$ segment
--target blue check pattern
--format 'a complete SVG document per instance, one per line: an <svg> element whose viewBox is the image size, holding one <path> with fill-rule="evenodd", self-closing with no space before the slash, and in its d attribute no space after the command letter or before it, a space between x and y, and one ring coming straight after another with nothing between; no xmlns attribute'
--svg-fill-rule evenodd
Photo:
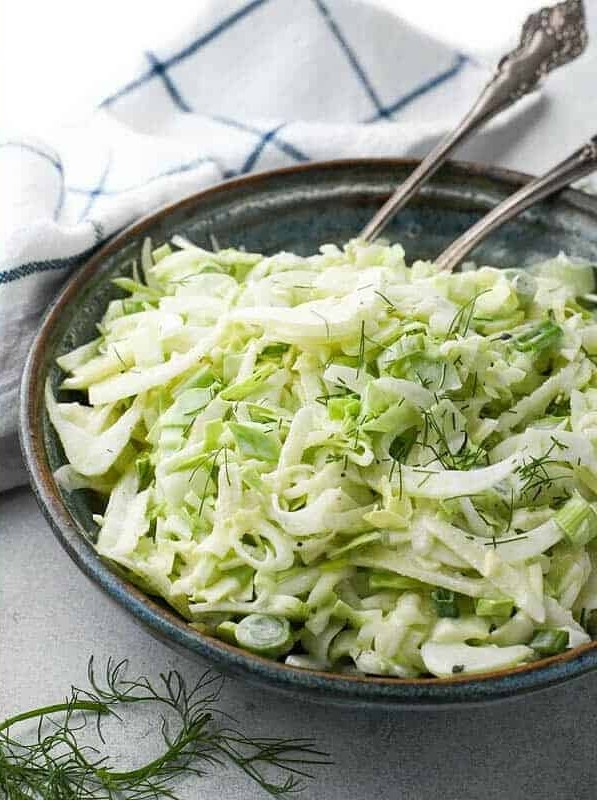
<svg viewBox="0 0 597 800"><path fill-rule="evenodd" d="M195 156L156 170L133 182L120 180L119 157L110 151L105 155L103 164L96 180L85 185L66 175L60 158L26 142L8 141L0 144L0 148L21 148L51 164L59 175L61 188L54 212L54 219L59 219L67 198L78 205L77 222L89 221L97 240L98 222L91 216L98 201L110 201L163 179L185 174L207 164L214 165L221 180L260 169L260 160L267 147L275 148L285 164L305 162L315 157L285 134L292 126L293 122L280 122L270 127L250 120L215 113L208 115L209 121L222 129L222 136L226 136L226 129L240 131L249 137L245 152L240 158L226 159L203 150ZM304 0L314 13L311 25L319 25L327 30L334 46L345 62L350 78L369 105L369 110L354 121L366 125L382 121L392 121L412 104L456 77L467 64L467 57L458 53L451 54L450 63L421 80L414 79L409 88L387 99L376 85L356 47L352 43L345 23L350 17L347 12L352 4L347 0ZM101 102L100 108L105 111L115 110L142 91L159 83L172 106L170 114L204 114L193 102L189 88L181 85L174 76L177 67L196 58L205 50L217 45L224 46L227 35L239 25L250 31L252 17L280 5L280 0L251 0L243 3L227 2L221 4L230 8L229 12L182 47L163 57L149 50L144 55L146 66L137 77L120 87ZM56 269L61 260L49 259L45 268L44 261L0 271L0 284L31 274L31 270ZM72 263L69 257L63 261L66 268Z"/></svg>
<svg viewBox="0 0 597 800"><path fill-rule="evenodd" d="M354 78L371 101L372 113L360 121L369 124L382 120L392 119L394 115L423 95L435 89L458 74L467 61L466 57L459 53L455 54L451 65L414 86L408 91L395 98L389 104L384 104L356 53L349 43L328 4L322 0L312 0L323 22L329 29L351 68ZM104 108L109 108L128 95L153 80L160 80L177 111L192 114L194 110L172 78L169 70L187 59L191 58L217 38L222 36L232 27L248 17L255 11L274 0L253 0L239 8L189 44L161 62L151 51L145 54L150 66L142 75L107 97L100 105ZM266 131L235 119L214 115L212 119L224 125L253 133L258 139L239 169L222 169L222 177L231 177L247 173L256 169L260 154L270 141L293 162L311 161L310 156L284 140L278 133L285 127L284 123ZM99 185L89 190L73 189L78 192L86 192L94 198L104 191L105 177L104 173ZM178 168L184 172L187 168L184 163ZM167 174L175 174L175 168ZM149 178L161 177L163 173Z"/></svg>
<svg viewBox="0 0 597 800"><path fill-rule="evenodd" d="M326 158L406 155L424 139L446 133L487 75L465 57L404 26L399 19L364 0L213 0L196 5L196 19L185 26L174 46L157 43L139 55L138 73L124 79L101 103L92 118L77 131L67 130L50 142L21 137L0 141L0 173L11 192L8 213L2 213L3 235L0 240L0 437L16 429L17 387L31 336L46 305L63 282L108 236L159 206L233 176ZM4 459L0 459L0 491L21 479L2 474Z"/></svg>
<svg viewBox="0 0 597 800"><path fill-rule="evenodd" d="M88 186L69 184L65 189L69 194L84 197L85 201L79 213L80 222L88 218L98 198L110 198L139 189L160 179L188 172L205 163L217 164L222 180L259 169L260 156L269 144L281 153L289 164L311 161L313 156L283 137L283 131L291 123L281 123L269 128L224 115L212 114L210 119L224 128L235 129L253 135L254 141L238 165L225 164L218 158L205 154L158 171L135 183L112 185L109 180L113 164L111 155L106 159L105 166L95 184ZM153 52L147 51L144 55L148 66L140 75L105 98L99 106L106 110L112 108L147 85L157 81L163 87L175 111L185 114L196 114L196 109L172 76L173 69L184 61L192 59L202 50L226 34L232 27L249 22L252 14L265 6L275 4L275 0L252 0L241 5L184 47L161 59ZM305 0L313 5L323 26L327 28L350 69L353 79L370 102L371 111L357 121L366 124L393 119L412 103L456 76L467 63L467 58L459 53L453 54L449 65L421 81L414 82L411 88L388 101L383 100L328 2L321 0Z"/></svg>

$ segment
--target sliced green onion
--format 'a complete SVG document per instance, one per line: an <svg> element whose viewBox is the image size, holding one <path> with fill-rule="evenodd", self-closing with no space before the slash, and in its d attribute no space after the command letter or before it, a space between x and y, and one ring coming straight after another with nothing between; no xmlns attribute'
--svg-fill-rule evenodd
<svg viewBox="0 0 597 800"><path fill-rule="evenodd" d="M569 643L569 634L567 630L553 629L543 630L538 631L528 645L535 650L538 654L547 656L550 655L555 655L566 650Z"/></svg>
<svg viewBox="0 0 597 800"><path fill-rule="evenodd" d="M553 347L561 337L562 333L562 329L551 320L546 320L527 332L520 334L513 339L514 346L519 350L524 352L531 351L538 352Z"/></svg>
<svg viewBox="0 0 597 800"><path fill-rule="evenodd" d="M431 592L431 598L435 609L439 617L457 618L459 615L459 610L456 601L456 594L450 590L439 588Z"/></svg>
<svg viewBox="0 0 597 800"><path fill-rule="evenodd" d="M475 605L475 612L477 616L486 617L508 617L511 615L514 605L512 600L506 598L502 599L479 598Z"/></svg>
<svg viewBox="0 0 597 800"><path fill-rule="evenodd" d="M584 546L597 536L597 516L591 504L576 493L555 515L555 521L562 530L569 543L576 548Z"/></svg>
<svg viewBox="0 0 597 800"><path fill-rule="evenodd" d="M236 627L235 633L237 642L240 646L258 654L270 657L276 657L289 651L294 643L294 639L288 619L262 614L252 614L243 618Z"/></svg>

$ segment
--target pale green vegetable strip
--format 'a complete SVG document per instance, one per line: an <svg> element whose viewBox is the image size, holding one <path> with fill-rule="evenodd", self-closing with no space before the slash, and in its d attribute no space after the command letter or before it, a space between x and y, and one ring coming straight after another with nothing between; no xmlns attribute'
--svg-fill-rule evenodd
<svg viewBox="0 0 597 800"><path fill-rule="evenodd" d="M490 582L480 578L469 578L456 573L452 573L442 570L437 567L431 568L423 563L417 562L416 558L401 556L381 548L372 548L365 554L358 553L350 559L353 564L374 569L386 569L401 575L409 577L432 586L439 586L470 597L479 597L491 594L492 590Z"/></svg>
<svg viewBox="0 0 597 800"><path fill-rule="evenodd" d="M403 490L406 494L415 497L438 499L482 493L499 483L513 473L519 462L516 456L488 467L472 470L468 473L452 470L436 471L421 467L403 467L398 474L394 473L393 484L399 486L402 479Z"/></svg>
<svg viewBox="0 0 597 800"><path fill-rule="evenodd" d="M508 668L517 665L533 656L533 651L529 647L522 645L502 646L492 645L473 647L463 643L448 644L432 642L427 642L421 649L422 658L429 672L440 677L451 677L464 673L479 673Z"/></svg>
<svg viewBox="0 0 597 800"><path fill-rule="evenodd" d="M165 384L198 363L210 350L217 341L218 336L214 333L182 356L174 356L166 364L159 364L142 371L126 372L107 379L89 388L89 400L92 405L98 405L112 402L139 394L151 388Z"/></svg>
<svg viewBox="0 0 597 800"><path fill-rule="evenodd" d="M579 367L575 363L565 367L559 372L549 378L538 388L528 396L523 398L511 409L505 412L498 420L497 431L504 433L519 425L528 422L530 418L535 418L542 415L550 402L561 393L565 395L569 395L571 387L574 386L574 378L578 375Z"/></svg>
<svg viewBox="0 0 597 800"><path fill-rule="evenodd" d="M63 412L63 405L56 402L48 382L45 393L46 407L52 423L59 435L67 457L71 465L82 475L103 475L114 463L128 442L134 428L140 420L142 411L142 397L136 398L133 404L115 423L100 434L91 434L83 428L71 422Z"/></svg>

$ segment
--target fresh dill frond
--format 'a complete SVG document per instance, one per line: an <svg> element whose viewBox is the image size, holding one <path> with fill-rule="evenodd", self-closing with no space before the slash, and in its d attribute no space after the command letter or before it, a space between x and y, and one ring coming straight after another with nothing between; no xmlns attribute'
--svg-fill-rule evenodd
<svg viewBox="0 0 597 800"><path fill-rule="evenodd" d="M222 676L206 671L192 688L188 688L182 676L176 670L161 674L155 683L144 677L127 679L127 661L108 660L103 678L98 680L91 657L88 668L89 688L72 687L66 701L22 712L0 722L0 795L10 800L80 800L157 800L161 798L177 799L177 783L184 778L202 778L211 769L235 765L272 797L284 798L302 789L312 767L331 763L328 754L318 750L312 740L248 736L235 728L232 720L217 709L223 681ZM103 721L108 717L123 723L119 713L125 706L140 706L154 710L163 745L159 756L131 769L120 769L114 758L100 752L104 741ZM36 736L29 742L14 732L28 722L36 722ZM84 730L87 737L91 722L95 728L97 746L80 744Z"/></svg>

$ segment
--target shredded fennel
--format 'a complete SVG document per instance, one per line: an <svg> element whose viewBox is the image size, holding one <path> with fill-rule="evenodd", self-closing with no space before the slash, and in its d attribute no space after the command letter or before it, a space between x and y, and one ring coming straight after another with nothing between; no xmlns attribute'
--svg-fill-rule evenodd
<svg viewBox="0 0 597 800"><path fill-rule="evenodd" d="M152 252L149 240L142 249L141 270L115 281L123 296L110 302L94 340L57 359L66 375L56 394L47 384L47 414L62 441L67 462L55 473L63 491L93 490L105 499L105 511L98 517L97 552L118 564L144 589L165 599L197 629L293 666L407 678L422 675L448 676L511 667L588 642L597 628L597 321L592 311L593 266L561 256L523 271L482 267L449 276L425 261L406 266L402 247L351 241L343 249L328 244L310 258L283 252L270 257L229 249L211 253L178 238Z"/></svg>

